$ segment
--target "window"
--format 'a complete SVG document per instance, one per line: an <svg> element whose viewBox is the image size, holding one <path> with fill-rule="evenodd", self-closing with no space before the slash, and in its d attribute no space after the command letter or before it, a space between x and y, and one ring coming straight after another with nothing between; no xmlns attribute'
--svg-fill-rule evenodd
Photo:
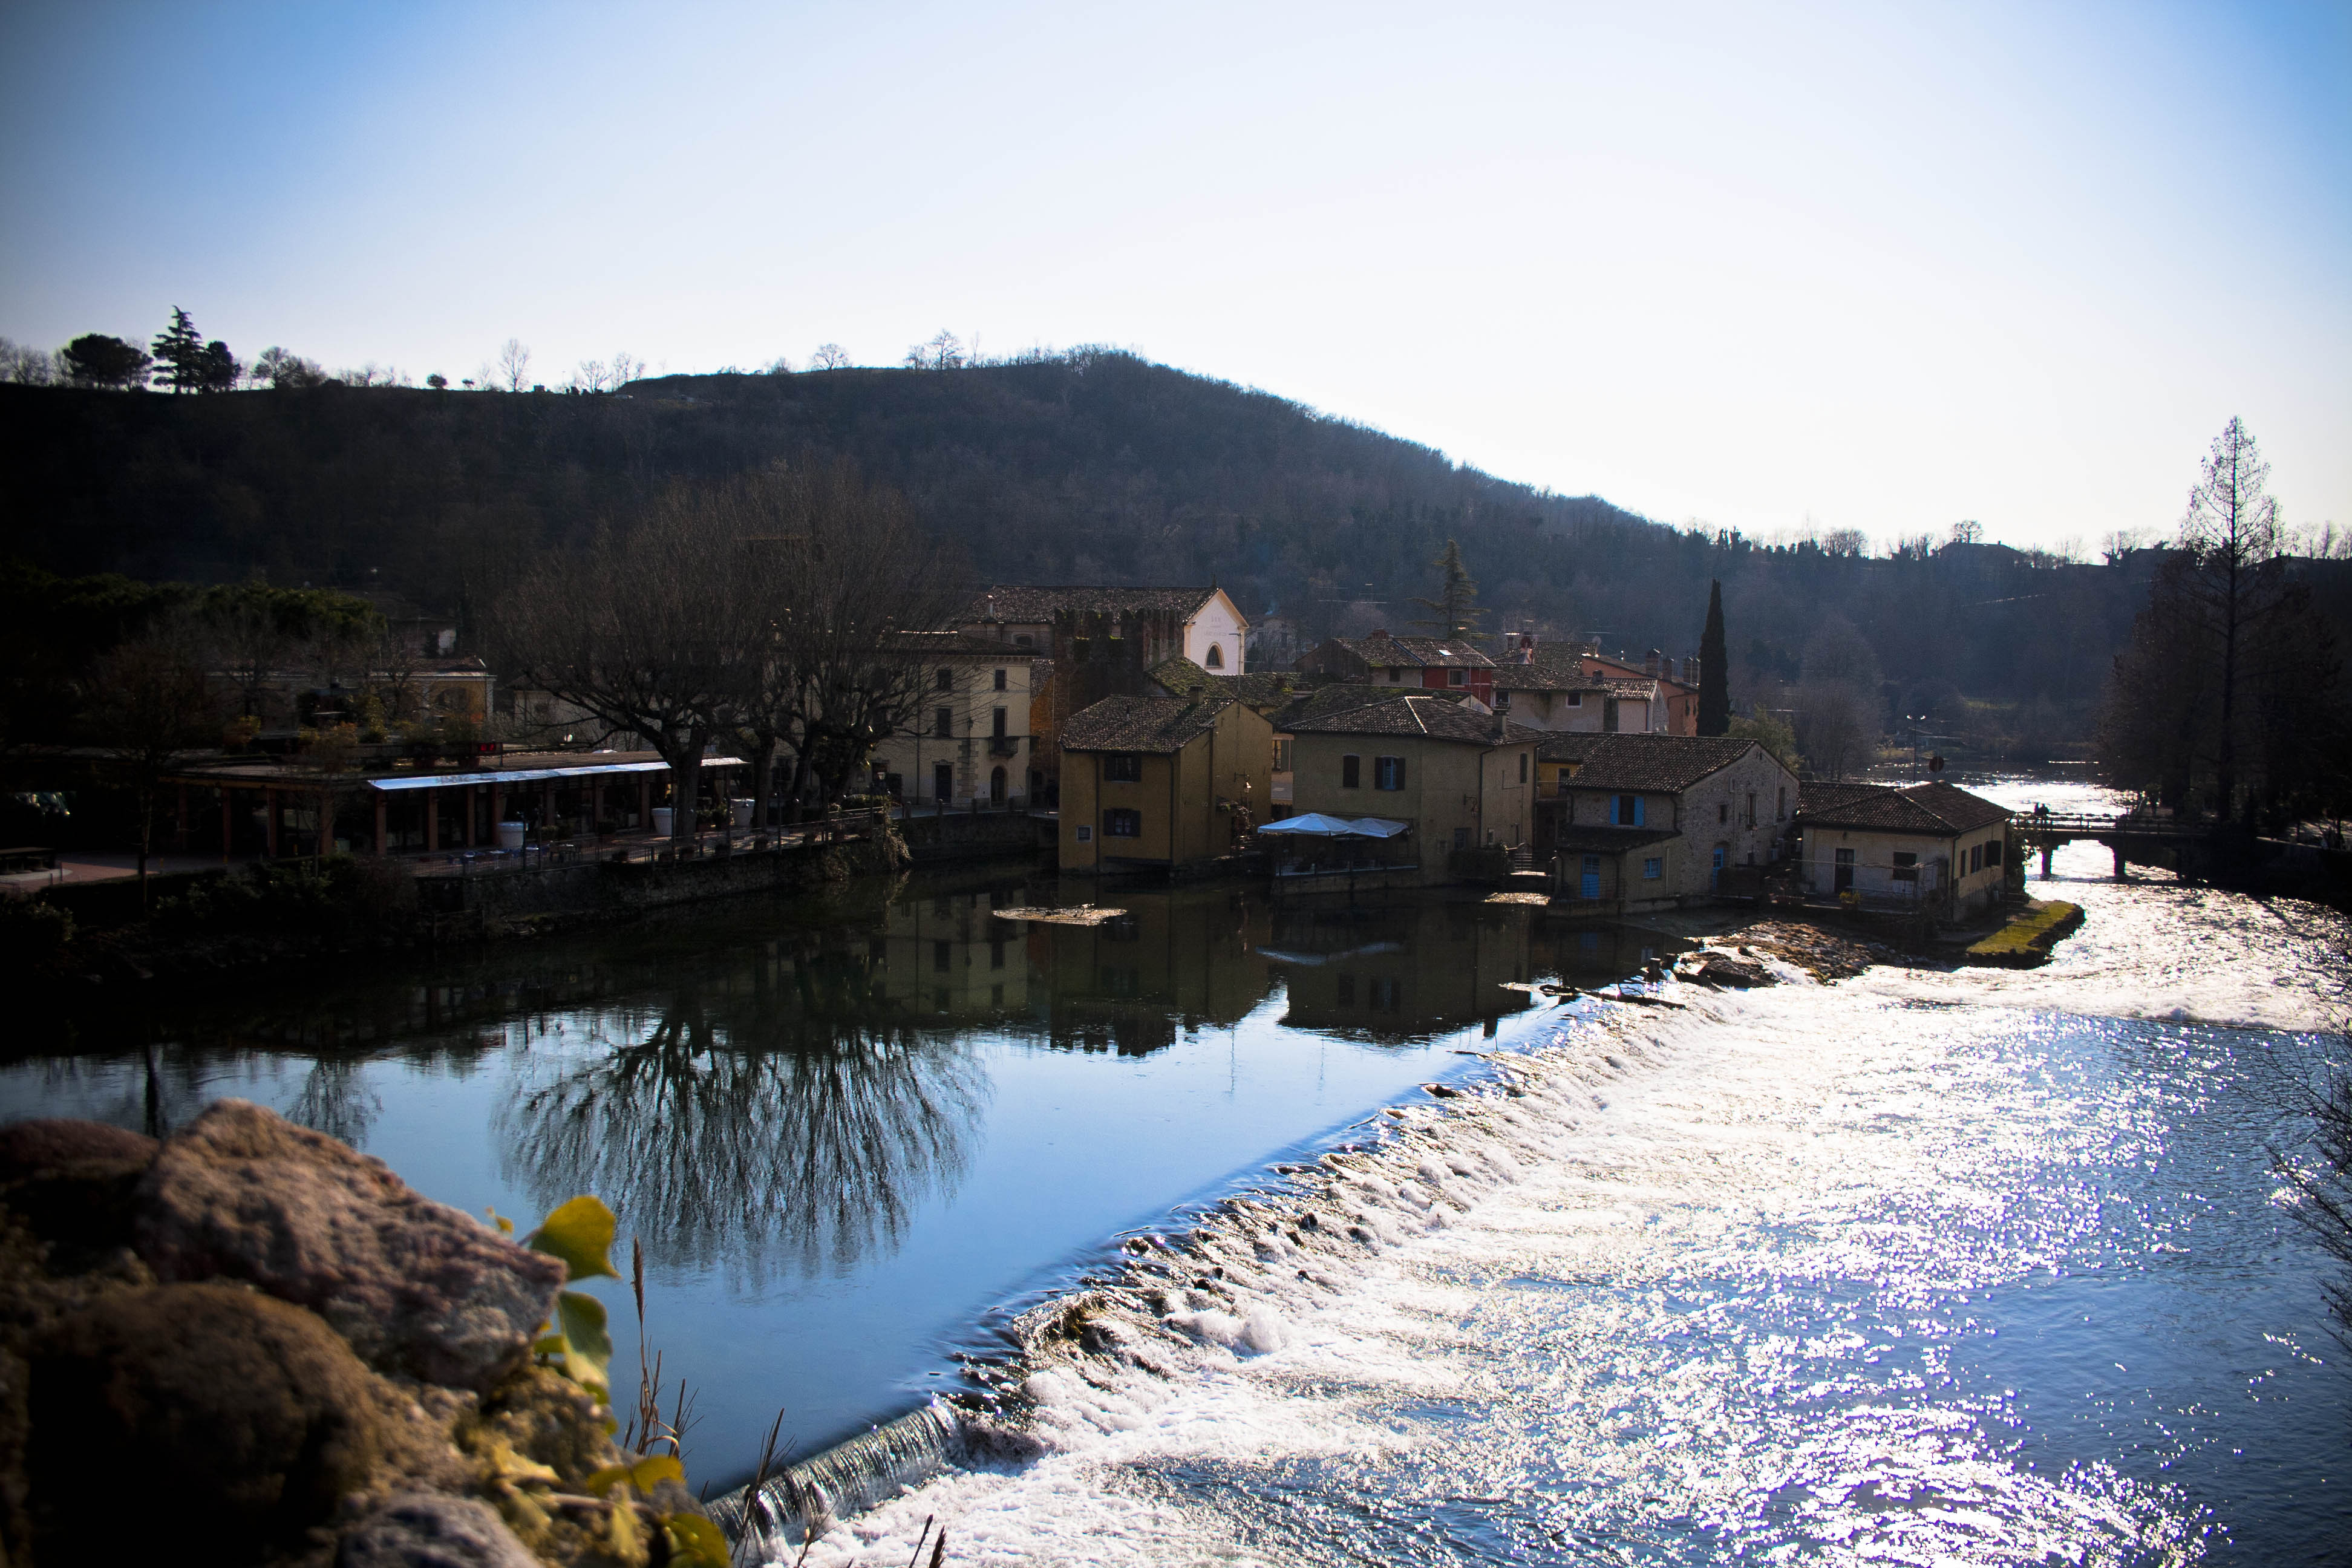
<svg viewBox="0 0 2352 1568"><path fill-rule="evenodd" d="M995 707L992 711L992 736L1001 739L1007 735L1008 710L1003 707Z"/></svg>
<svg viewBox="0 0 2352 1568"><path fill-rule="evenodd" d="M2001 863L2002 841L1996 839L1987 841L1985 847L1986 853L1985 861L1986 866L1998 866Z"/></svg>
<svg viewBox="0 0 2352 1568"><path fill-rule="evenodd" d="M1342 1006L1351 1006L1354 1002L1354 977L1350 974L1340 974L1335 977L1334 992L1335 1005Z"/></svg>
<svg viewBox="0 0 2352 1568"><path fill-rule="evenodd" d="M1102 778L1106 782L1139 783L1141 778L1140 755L1134 753L1112 753L1105 756L1102 764Z"/></svg>
<svg viewBox="0 0 2352 1568"><path fill-rule="evenodd" d="M1984 845L1979 844L1970 847L1968 858L1968 870L1970 875L1982 869Z"/></svg>
<svg viewBox="0 0 2352 1568"><path fill-rule="evenodd" d="M1629 794L1611 796L1611 825L1633 826L1642 826L1643 821L1643 796Z"/></svg>
<svg viewBox="0 0 2352 1568"><path fill-rule="evenodd" d="M1006 943L1003 938L992 939L990 945L990 967L993 970L1003 970L1005 966Z"/></svg>
<svg viewBox="0 0 2352 1568"><path fill-rule="evenodd" d="M934 737L948 738L952 735L952 710L948 707L938 707L934 714Z"/></svg>
<svg viewBox="0 0 2352 1568"><path fill-rule="evenodd" d="M1017 634L1013 639L1015 647L1033 647L1033 637L1027 634Z"/></svg>
<svg viewBox="0 0 2352 1568"><path fill-rule="evenodd" d="M1458 826L1454 829L1453 839L1453 847L1458 850L1469 848L1469 828L1465 826Z"/></svg>
<svg viewBox="0 0 2352 1568"><path fill-rule="evenodd" d="M1746 797L1746 810L1745 826L1751 828L1757 825L1757 808L1755 793L1749 792Z"/></svg>
<svg viewBox="0 0 2352 1568"><path fill-rule="evenodd" d="M1778 791L1776 812L1776 821L1785 821L1787 817L1786 786L1780 786Z"/></svg>
<svg viewBox="0 0 2352 1568"><path fill-rule="evenodd" d="M992 689L999 691L1008 690L1007 671L1003 668L998 668L993 671Z"/></svg>
<svg viewBox="0 0 2352 1568"><path fill-rule="evenodd" d="M1358 755L1349 754L1341 757L1340 787L1351 789L1360 787L1360 760Z"/></svg>
<svg viewBox="0 0 2352 1568"><path fill-rule="evenodd" d="M1891 877L1893 881L1906 883L1916 882L1918 879L1917 857L1916 852L1895 852L1892 857Z"/></svg>
<svg viewBox="0 0 2352 1568"><path fill-rule="evenodd" d="M1088 843L1092 841L1093 832L1091 825L1076 825L1075 831L1075 840L1079 843Z"/></svg>
<svg viewBox="0 0 2352 1568"><path fill-rule="evenodd" d="M951 961L951 945L949 941L940 940L933 942L933 968L936 973L944 973L950 972Z"/></svg>
<svg viewBox="0 0 2352 1568"><path fill-rule="evenodd" d="M1528 778L1529 760L1528 754L1523 752L1518 755L1518 765L1519 782L1523 784L1527 783Z"/></svg>
<svg viewBox="0 0 2352 1568"><path fill-rule="evenodd" d="M1448 685L1454 687L1461 687L1468 684L1468 671L1461 668L1453 668L1448 670Z"/></svg>
<svg viewBox="0 0 2352 1568"><path fill-rule="evenodd" d="M1580 691L1571 691L1567 694L1565 705L1571 708L1582 706L1583 692Z"/></svg>
<svg viewBox="0 0 2352 1568"><path fill-rule="evenodd" d="M1728 803L1718 803L1718 825L1727 824L1729 820L1729 807Z"/></svg>
<svg viewBox="0 0 2352 1568"><path fill-rule="evenodd" d="M936 671L935 681L935 689L942 691L951 690L953 687L953 677L951 669L944 667Z"/></svg>
<svg viewBox="0 0 2352 1568"><path fill-rule="evenodd" d="M1105 811L1104 832L1106 837L1137 838L1140 837L1140 813L1132 808L1112 808Z"/></svg>
<svg viewBox="0 0 2352 1568"><path fill-rule="evenodd" d="M1208 649L1204 663L1206 668L1213 669L1223 668L1223 663L1221 647L1213 643Z"/></svg>
<svg viewBox="0 0 2352 1568"><path fill-rule="evenodd" d="M1399 756L1380 756L1375 758L1374 788L1389 792L1404 788L1405 759Z"/></svg>
<svg viewBox="0 0 2352 1568"><path fill-rule="evenodd" d="M1643 858L1643 875L1644 879L1661 879L1663 876L1663 858L1652 857Z"/></svg>
<svg viewBox="0 0 2352 1568"><path fill-rule="evenodd" d="M1273 742L1273 771L1279 773L1292 771L1292 742L1289 737L1276 738Z"/></svg>

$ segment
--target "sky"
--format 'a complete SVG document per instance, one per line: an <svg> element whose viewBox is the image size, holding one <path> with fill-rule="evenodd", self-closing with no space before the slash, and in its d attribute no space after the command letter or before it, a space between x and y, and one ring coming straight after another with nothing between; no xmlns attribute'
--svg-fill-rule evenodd
<svg viewBox="0 0 2352 1568"><path fill-rule="evenodd" d="M990 354L1098 342L1274 393L1430 446L1507 479L1607 500L1660 520L1772 533L1858 528L1882 543L1974 519L1990 538L2047 549L2173 531L2204 449L2234 415L2261 440L2288 522L2352 528L2352 4L1104 5L1094 5L60 4L9 0L0 33L0 335L49 348L92 330L146 341L176 305L248 361L274 343L325 363L474 377L512 337L549 384L624 351L670 373L805 363L820 342L883 365L944 328Z"/></svg>

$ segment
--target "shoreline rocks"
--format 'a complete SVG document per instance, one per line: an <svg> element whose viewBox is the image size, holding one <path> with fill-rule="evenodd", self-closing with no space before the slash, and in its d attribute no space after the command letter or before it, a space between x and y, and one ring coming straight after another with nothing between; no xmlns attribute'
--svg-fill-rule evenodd
<svg viewBox="0 0 2352 1568"><path fill-rule="evenodd" d="M11 1568L127 1564L183 1556L278 1568L667 1568L671 1542L657 1519L701 1511L673 1479L642 1498L609 1479L625 1463L599 1398L530 1358L532 1337L551 1315L563 1265L408 1188L386 1165L249 1103L226 1100L163 1142L96 1123L43 1120L0 1127L0 1563Z"/></svg>

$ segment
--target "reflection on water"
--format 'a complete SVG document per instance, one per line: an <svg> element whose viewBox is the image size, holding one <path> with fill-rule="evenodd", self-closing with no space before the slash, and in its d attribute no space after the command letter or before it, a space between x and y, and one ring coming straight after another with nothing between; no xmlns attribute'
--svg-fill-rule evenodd
<svg viewBox="0 0 2352 1568"><path fill-rule="evenodd" d="M1050 1280L1109 1236L1467 1063L1451 1048L1549 1010L1503 984L1563 976L1587 985L1620 978L1668 943L1655 933L1555 924L1537 911L1429 892L1276 905L1255 889L1123 889L1124 915L1097 927L1031 924L995 912L1061 900L1052 879L1000 869L943 873L800 903L744 902L597 935L337 973L278 975L232 998L146 1009L90 1006L16 1036L17 1058L0 1066L0 1115L78 1114L165 1134L224 1095L248 1097L383 1158L426 1193L475 1212L536 1213L580 1191L600 1194L640 1237L663 1289L654 1313L674 1359L697 1363L709 1441L730 1458L753 1450L778 1398L792 1397L803 1443L901 1410L919 1379L1005 1300Z"/></svg>

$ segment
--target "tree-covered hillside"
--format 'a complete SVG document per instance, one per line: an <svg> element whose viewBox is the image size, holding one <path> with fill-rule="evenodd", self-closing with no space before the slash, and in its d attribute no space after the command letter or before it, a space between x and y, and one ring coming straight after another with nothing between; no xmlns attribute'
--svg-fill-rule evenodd
<svg viewBox="0 0 2352 1568"><path fill-rule="evenodd" d="M1592 498L1554 496L1454 465L1440 453L1257 393L1111 352L961 368L675 377L632 383L622 395L476 394L335 385L197 397L0 385L0 521L8 551L54 572L220 581L265 573L273 583L387 589L471 618L541 550L571 548L675 480L715 478L813 452L841 452L910 497L929 528L960 544L983 579L1019 582L1220 582L1252 616L1280 616L1302 639L1414 620L1447 538L1458 539L1489 625L1597 633L1611 648L1695 652L1713 578L1723 582L1735 700L1741 707L1797 679L1823 627L1851 622L1873 652L1890 712L1921 701L1948 711L1961 694L2047 712L2056 728L2077 736L2147 590L2153 552L2088 566L1974 542L1911 549L1891 559L1664 528ZM2327 588L2342 602L2339 563L2326 563Z"/></svg>

